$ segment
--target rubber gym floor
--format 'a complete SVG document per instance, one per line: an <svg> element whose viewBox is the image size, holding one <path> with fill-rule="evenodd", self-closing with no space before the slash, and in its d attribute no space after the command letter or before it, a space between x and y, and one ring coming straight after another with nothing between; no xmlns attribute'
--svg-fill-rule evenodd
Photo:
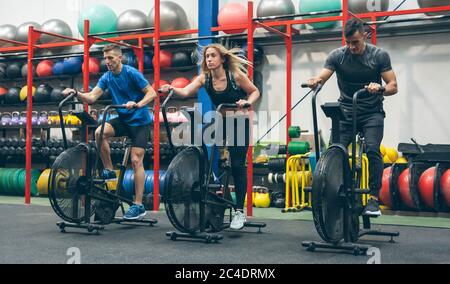
<svg viewBox="0 0 450 284"><path fill-rule="evenodd" d="M264 221L267 225L262 234L257 234L253 227L238 232L229 230L223 232L224 239L218 243L207 244L199 241L171 241L165 236L165 232L174 230L163 209L158 212L147 212L147 217L157 218L158 222L154 227L142 226L110 225L99 235L89 234L84 230L68 228L66 233L61 233L55 224L60 220L53 211L46 198L32 198L32 205L23 205L23 198L11 197L0 197L0 251L0 263L49 263L64 264L69 260L68 249L74 247L80 250L81 263L109 263L198 264L202 263L213 264L223 263L228 264L305 264L315 263L336 264L350 263L367 264L372 256L355 256L345 253L333 253L329 251L308 252L300 245L303 240L320 240L313 225L311 212L291 213L281 213L277 208L259 209L255 208L253 220ZM380 262L384 264L393 263L450 263L450 220L448 216L420 217L413 217L385 215L373 221L375 228L400 231L400 237L396 238L394 243L389 243L387 237L365 236L359 243L372 245L380 250Z"/></svg>

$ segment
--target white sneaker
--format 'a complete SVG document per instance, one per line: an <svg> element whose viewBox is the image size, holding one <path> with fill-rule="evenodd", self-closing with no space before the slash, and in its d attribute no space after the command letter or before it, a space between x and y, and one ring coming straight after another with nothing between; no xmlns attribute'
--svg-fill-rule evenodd
<svg viewBox="0 0 450 284"><path fill-rule="evenodd" d="M243 228L246 221L246 218L244 213L240 211L235 211L234 215L233 216L232 221L230 225L230 228L235 230L239 230Z"/></svg>

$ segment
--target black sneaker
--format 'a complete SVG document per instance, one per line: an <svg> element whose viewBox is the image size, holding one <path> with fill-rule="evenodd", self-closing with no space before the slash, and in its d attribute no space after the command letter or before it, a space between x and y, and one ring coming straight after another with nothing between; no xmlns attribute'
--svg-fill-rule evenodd
<svg viewBox="0 0 450 284"><path fill-rule="evenodd" d="M368 201L367 205L366 205L362 214L366 216L372 216L377 217L382 215L379 207L379 203L378 200L370 198Z"/></svg>

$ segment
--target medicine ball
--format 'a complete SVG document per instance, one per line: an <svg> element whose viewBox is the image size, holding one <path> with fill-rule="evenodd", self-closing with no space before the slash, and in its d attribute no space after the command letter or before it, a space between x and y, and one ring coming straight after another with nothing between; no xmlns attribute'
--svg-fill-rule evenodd
<svg viewBox="0 0 450 284"><path fill-rule="evenodd" d="M37 76L41 77L52 76L53 74L53 65L54 65L53 61L49 60L43 60L37 65L36 72Z"/></svg>
<svg viewBox="0 0 450 284"><path fill-rule="evenodd" d="M51 94L53 90L53 89L50 85L46 84L41 84L36 90L35 96L34 97L34 101L37 102L49 102L51 99Z"/></svg>
<svg viewBox="0 0 450 284"><path fill-rule="evenodd" d="M26 78L28 73L28 64L24 64L21 69L21 74L23 78ZM32 69L33 71L33 76L36 76L36 69L33 65Z"/></svg>
<svg viewBox="0 0 450 284"><path fill-rule="evenodd" d="M28 91L28 86L26 85L24 86L23 86L21 90L19 95L20 97L20 101L25 102L27 101ZM36 87L32 86L32 96L34 97L36 91Z"/></svg>
<svg viewBox="0 0 450 284"><path fill-rule="evenodd" d="M7 65L4 63L0 63L0 79L6 78L6 73Z"/></svg>
<svg viewBox="0 0 450 284"><path fill-rule="evenodd" d="M72 57L64 59L63 64L63 72L64 74L73 75L81 73L82 69L83 58L81 57Z"/></svg>
<svg viewBox="0 0 450 284"><path fill-rule="evenodd" d="M182 51L180 51L173 54L172 63L172 67L179 67L177 68L184 67L189 67L180 69L182 71L186 70L186 71L191 69L192 64L191 55L186 52Z"/></svg>
<svg viewBox="0 0 450 284"><path fill-rule="evenodd" d="M55 62L52 69L53 73L53 75L57 76L58 75L63 75L64 73L64 66L63 61L57 61L59 62Z"/></svg>
<svg viewBox="0 0 450 284"><path fill-rule="evenodd" d="M5 104L16 104L20 102L20 96L19 98L20 90L18 87L13 87L11 88L10 88L5 96Z"/></svg>
<svg viewBox="0 0 450 284"><path fill-rule="evenodd" d="M61 86L57 87L54 87L50 95L52 103L53 102L59 102L63 100L65 98L62 94L62 91L67 88L66 87Z"/></svg>
<svg viewBox="0 0 450 284"><path fill-rule="evenodd" d="M8 78L17 78L21 77L21 64L17 62L10 64L6 69L6 73Z"/></svg>
<svg viewBox="0 0 450 284"><path fill-rule="evenodd" d="M2 104L4 102L6 94L8 93L8 90L6 88L0 87L0 104Z"/></svg>

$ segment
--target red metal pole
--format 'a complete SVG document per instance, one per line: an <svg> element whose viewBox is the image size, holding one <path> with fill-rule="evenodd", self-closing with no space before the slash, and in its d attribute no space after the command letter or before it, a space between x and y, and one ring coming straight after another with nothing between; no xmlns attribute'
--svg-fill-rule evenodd
<svg viewBox="0 0 450 284"><path fill-rule="evenodd" d="M159 95L157 95L154 101L154 211L159 211L159 179L160 157L160 124L159 120L160 104ZM154 77L156 92L157 92L159 88L160 78L160 46L159 42L160 38L160 0L155 0L154 6L155 16L154 14L155 19L154 44Z"/></svg>
<svg viewBox="0 0 450 284"><path fill-rule="evenodd" d="M249 116L249 146L247 154L247 212L247 216L252 217L253 215L253 203L252 199L253 185L253 112L251 109ZM248 12L247 39L248 61L252 62L248 67L248 74L250 79L253 80L253 74L254 52L254 31L255 27L253 21L253 1L251 0L248 3Z"/></svg>
<svg viewBox="0 0 450 284"><path fill-rule="evenodd" d="M26 136L26 179L25 188L25 204L30 204L31 200L31 176L32 154L32 110L32 106L33 70L33 62L32 60L34 56L34 45L36 41L37 37L35 34L33 26L30 26L28 32L28 41L27 76L27 113Z"/></svg>
<svg viewBox="0 0 450 284"><path fill-rule="evenodd" d="M84 54L83 75L83 91L85 92L89 92L89 66L90 50L90 46L92 45L93 39L92 42L89 36L90 25L89 20L85 20L84 23ZM87 143L89 139L88 134L89 132L87 128L85 134L86 140L85 142ZM89 107L87 103L85 103L84 105L84 109L87 113L89 111Z"/></svg>
<svg viewBox="0 0 450 284"><path fill-rule="evenodd" d="M141 73L144 73L144 54L143 39L140 37L138 40L139 49L135 49L135 53L138 60L138 68Z"/></svg>
<svg viewBox="0 0 450 284"><path fill-rule="evenodd" d="M371 40L373 45L376 45L377 43L377 25L372 25L372 36ZM372 21L376 21L378 19L374 16L372 16L371 19Z"/></svg>
<svg viewBox="0 0 450 284"><path fill-rule="evenodd" d="M347 22L349 17L348 10L348 0L343 0L342 3L342 44L343 46L346 45L345 34L345 26Z"/></svg>

